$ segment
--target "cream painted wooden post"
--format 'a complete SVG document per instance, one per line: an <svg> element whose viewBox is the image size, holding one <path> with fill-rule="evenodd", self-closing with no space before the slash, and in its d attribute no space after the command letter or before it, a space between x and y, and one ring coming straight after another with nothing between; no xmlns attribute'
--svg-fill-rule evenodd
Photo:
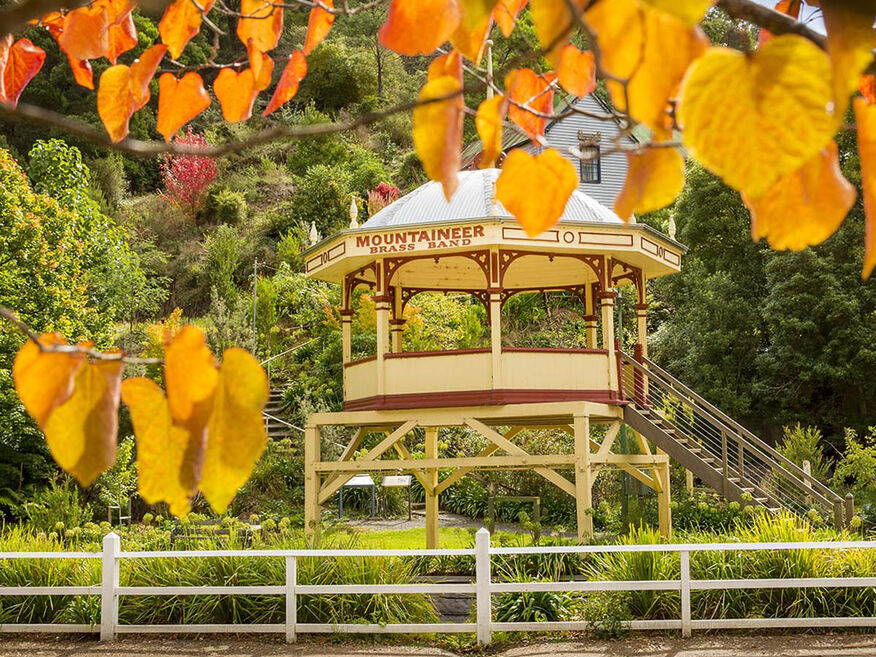
<svg viewBox="0 0 876 657"><path fill-rule="evenodd" d="M101 593L101 612L100 641L115 641L118 621L118 607L119 603L116 591L119 586L120 576L120 540L118 535L111 532L104 537L103 542Z"/></svg>
<svg viewBox="0 0 876 657"><path fill-rule="evenodd" d="M671 538L672 532L671 507L671 493L670 470L668 458L665 462L659 465L655 470L655 474L660 473L661 487L658 497L658 519L659 531L664 538Z"/></svg>
<svg viewBox="0 0 876 657"><path fill-rule="evenodd" d="M687 550L680 551L680 572L681 606L681 620L682 636L686 638L691 636L691 605L690 594L691 590L690 579L690 554Z"/></svg>
<svg viewBox="0 0 876 657"><path fill-rule="evenodd" d="M475 538L476 576L476 612L477 642L479 646L488 646L491 641L491 626L492 622L491 601L491 571L489 550L490 546L490 534L484 527L477 531Z"/></svg>
<svg viewBox="0 0 876 657"><path fill-rule="evenodd" d="M491 342L492 382L492 389L494 390L502 388L501 358L502 354L501 320L501 292L497 291L490 291Z"/></svg>
<svg viewBox="0 0 876 657"><path fill-rule="evenodd" d="M375 269L377 277L375 302L376 318L376 357L377 379L377 395L385 395L385 355L389 349L389 324L390 298L384 284L384 265L382 259L377 261Z"/></svg>
<svg viewBox="0 0 876 657"><path fill-rule="evenodd" d="M426 535L426 549L437 549L439 545L439 496L437 492L430 493L426 488L425 495ZM425 459L438 459L438 427L425 427ZM438 470L433 468L426 471L427 482L433 491L438 484Z"/></svg>
<svg viewBox="0 0 876 657"><path fill-rule="evenodd" d="M310 542L317 541L319 534L320 513L319 496L320 478L315 469L315 464L321 460L320 431L317 425L306 425L304 441L305 453L305 535Z"/></svg>
<svg viewBox="0 0 876 657"><path fill-rule="evenodd" d="M392 309L392 317L389 322L390 327L391 345L391 351L394 353L399 353L403 350L402 337L405 321L403 317L402 300L402 292L403 288L400 286L393 286Z"/></svg>
<svg viewBox="0 0 876 657"><path fill-rule="evenodd" d="M694 475L692 471L686 469L685 474L685 484L687 492L691 495L694 491Z"/></svg>
<svg viewBox="0 0 876 657"><path fill-rule="evenodd" d="M287 556L285 559L285 633L286 643L294 643L297 639L296 631L297 617L297 597L296 593L297 577L297 559L293 556Z"/></svg>
<svg viewBox="0 0 876 657"><path fill-rule="evenodd" d="M641 347L642 355L647 358L648 354L647 337L647 317L648 303L638 304L635 306L637 321L637 340Z"/></svg>
<svg viewBox="0 0 876 657"><path fill-rule="evenodd" d="M607 351L608 356L608 368L609 390L612 394L616 394L618 385L618 376L615 347L614 312L614 304L617 293L613 291L603 291L599 293L602 324L602 348Z"/></svg>
<svg viewBox="0 0 876 657"><path fill-rule="evenodd" d="M344 388L344 392L346 397L346 387L347 373L345 365L351 361L352 350L351 346L352 342L352 325L353 311L349 309L341 309L340 314L342 333L342 364Z"/></svg>
<svg viewBox="0 0 876 657"><path fill-rule="evenodd" d="M589 416L585 414L575 414L573 422L575 458L575 481L577 532L579 542L593 537L592 496L592 473L590 461L590 437Z"/></svg>
<svg viewBox="0 0 876 657"><path fill-rule="evenodd" d="M593 349L597 348L597 323L598 319L594 305L594 289L592 285L586 285L585 290L585 329L586 345L588 349Z"/></svg>

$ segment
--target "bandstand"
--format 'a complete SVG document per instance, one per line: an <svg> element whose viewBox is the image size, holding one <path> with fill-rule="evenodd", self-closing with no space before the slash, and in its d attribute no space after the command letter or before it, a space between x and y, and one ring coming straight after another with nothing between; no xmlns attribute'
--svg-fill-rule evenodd
<svg viewBox="0 0 876 657"><path fill-rule="evenodd" d="M319 529L320 510L350 478L359 473L411 472L425 489L427 547L438 547L438 506L441 493L473 470L527 469L545 478L576 500L578 535L582 540L592 534L592 489L595 478L605 470L622 469L658 492L661 532L671 532L668 456L636 433L639 454L618 453L615 443L624 417L623 369L613 322L618 285L633 284L637 294L637 356L647 355L645 281L679 271L684 246L646 225L622 222L613 212L579 191L573 193L557 226L531 238L492 196L498 169L461 172L458 192L447 203L438 184L431 181L376 213L366 223L326 238L305 252L306 276L342 286L344 401L343 411L309 415L305 431L305 525L310 534ZM471 294L485 306L491 343L483 348L427 352L406 352L404 341L404 308L416 294L429 291ZM581 303L587 329L577 348L532 348L503 344L501 308L512 295L534 291L566 291ZM352 361L352 294L361 285L372 289L376 306L376 354ZM518 433L535 428L561 429L573 436L574 451L563 454L529 454L513 441ZM444 427L468 427L484 436L488 446L474 456L438 458L438 433ZM338 460L322 460L321 431L330 426L354 427L352 437ZM425 431L425 458L413 460L405 439L417 427ZM377 432L384 436L363 458L352 460L366 435Z"/></svg>

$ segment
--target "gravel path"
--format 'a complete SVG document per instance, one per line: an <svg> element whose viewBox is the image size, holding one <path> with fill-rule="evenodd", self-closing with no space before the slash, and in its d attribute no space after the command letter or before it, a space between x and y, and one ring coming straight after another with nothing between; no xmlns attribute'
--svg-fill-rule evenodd
<svg viewBox="0 0 876 657"><path fill-rule="evenodd" d="M102 644L93 639L40 637L18 639L5 635L0 641L0 657L300 657L304 656L339 657L452 657L455 653L437 647L401 645L364 640L357 642L334 643L329 640L308 639L294 645L287 645L277 638L139 638L127 637L116 642ZM697 637L685 640L675 638L639 636L620 641L597 641L588 639L555 641L514 641L513 647L497 646L485 653L491 657L873 657L876 653L876 636L850 633L822 634L798 634L791 635L730 635Z"/></svg>

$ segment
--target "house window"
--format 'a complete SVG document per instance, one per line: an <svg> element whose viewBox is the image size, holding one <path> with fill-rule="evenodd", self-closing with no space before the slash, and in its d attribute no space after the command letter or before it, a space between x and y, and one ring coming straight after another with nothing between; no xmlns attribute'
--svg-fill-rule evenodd
<svg viewBox="0 0 876 657"><path fill-rule="evenodd" d="M583 157L580 161L580 180L584 183L601 183L601 170L600 147L598 144L582 144L581 151Z"/></svg>

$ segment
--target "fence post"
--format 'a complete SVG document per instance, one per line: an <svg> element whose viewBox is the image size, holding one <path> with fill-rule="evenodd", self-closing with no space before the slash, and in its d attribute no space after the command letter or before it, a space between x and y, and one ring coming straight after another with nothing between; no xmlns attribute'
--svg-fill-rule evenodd
<svg viewBox="0 0 876 657"><path fill-rule="evenodd" d="M116 591L119 585L119 566L120 540L117 534L111 532L103 538L102 574L101 585L101 618L100 641L111 641L115 639L116 628L118 621L118 597Z"/></svg>
<svg viewBox="0 0 876 657"><path fill-rule="evenodd" d="M690 553L685 550L680 552L680 574L681 596L681 624L682 636L686 638L691 636L691 620L690 579Z"/></svg>
<svg viewBox="0 0 876 657"><path fill-rule="evenodd" d="M848 529L852 529L852 521L854 517L854 497L852 493L848 493L845 497L845 527Z"/></svg>
<svg viewBox="0 0 876 657"><path fill-rule="evenodd" d="M477 531L475 538L476 578L476 603L477 641L479 646L489 646L491 639L491 573L489 549L490 545L490 535L486 528L482 528Z"/></svg>
<svg viewBox="0 0 876 657"><path fill-rule="evenodd" d="M294 643L297 639L296 633L297 615L297 597L296 593L297 577L297 558L293 556L287 556L285 559L285 571L286 575L285 588L285 627L286 643Z"/></svg>

